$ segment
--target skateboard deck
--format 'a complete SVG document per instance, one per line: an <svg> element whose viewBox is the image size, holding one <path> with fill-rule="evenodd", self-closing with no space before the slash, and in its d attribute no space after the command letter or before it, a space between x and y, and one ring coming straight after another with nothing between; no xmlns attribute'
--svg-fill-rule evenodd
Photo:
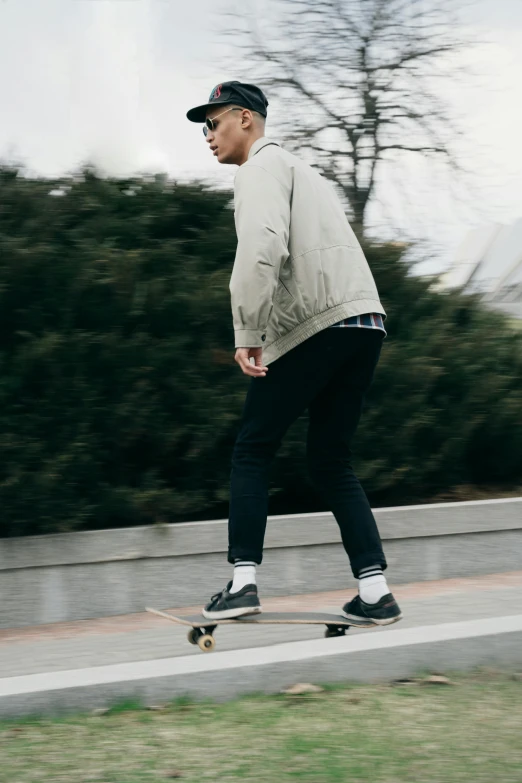
<svg viewBox="0 0 522 783"><path fill-rule="evenodd" d="M359 627L372 627L373 623L358 622L354 620L349 620L341 615L319 612L266 612L229 619L209 619L200 614L179 617L166 612L146 607L146 611L181 625L189 626L188 640L191 644L198 645L202 651L210 652L215 648L214 629L219 625L231 624L240 625L275 624L314 624L327 626L324 636L328 638L345 635L350 626Z"/></svg>

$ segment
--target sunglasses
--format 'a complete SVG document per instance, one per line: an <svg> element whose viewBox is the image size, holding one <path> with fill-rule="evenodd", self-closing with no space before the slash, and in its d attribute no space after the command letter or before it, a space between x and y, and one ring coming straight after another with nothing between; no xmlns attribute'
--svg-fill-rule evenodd
<svg viewBox="0 0 522 783"><path fill-rule="evenodd" d="M203 133L206 138L209 130L214 131L215 127L214 123L217 118L230 111L243 111L243 109L236 107L232 107L217 115L215 118L211 119L207 118L206 120L206 124L203 128Z"/></svg>

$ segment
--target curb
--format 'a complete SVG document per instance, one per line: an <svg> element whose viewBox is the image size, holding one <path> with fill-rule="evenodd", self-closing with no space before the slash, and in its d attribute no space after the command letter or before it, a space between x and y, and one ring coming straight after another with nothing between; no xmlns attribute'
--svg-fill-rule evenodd
<svg viewBox="0 0 522 783"><path fill-rule="evenodd" d="M502 617L390 630L379 634L363 633L353 636L286 643L271 646L110 665L0 679L0 718L11 718L34 714L53 714L107 707L124 699L137 699L145 703L164 702L182 696L223 701L252 692L273 693L297 681L332 683L345 681L360 682L381 682L411 676L426 670L457 672L487 665L517 667L522 666L522 614Z"/></svg>

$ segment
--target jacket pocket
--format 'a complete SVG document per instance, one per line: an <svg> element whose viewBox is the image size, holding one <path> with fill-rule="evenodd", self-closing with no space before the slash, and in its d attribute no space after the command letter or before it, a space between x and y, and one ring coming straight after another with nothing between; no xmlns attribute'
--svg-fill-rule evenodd
<svg viewBox="0 0 522 783"><path fill-rule="evenodd" d="M294 297L287 288L280 278L278 280L278 285L273 300L284 306L285 304L289 305L294 301Z"/></svg>

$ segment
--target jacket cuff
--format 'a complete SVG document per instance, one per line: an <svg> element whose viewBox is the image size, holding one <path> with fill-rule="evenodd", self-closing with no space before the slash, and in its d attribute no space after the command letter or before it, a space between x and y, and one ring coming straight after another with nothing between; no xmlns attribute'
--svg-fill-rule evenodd
<svg viewBox="0 0 522 783"><path fill-rule="evenodd" d="M266 333L259 330L235 330L235 348L244 347L250 348L255 347L263 347L266 340Z"/></svg>

